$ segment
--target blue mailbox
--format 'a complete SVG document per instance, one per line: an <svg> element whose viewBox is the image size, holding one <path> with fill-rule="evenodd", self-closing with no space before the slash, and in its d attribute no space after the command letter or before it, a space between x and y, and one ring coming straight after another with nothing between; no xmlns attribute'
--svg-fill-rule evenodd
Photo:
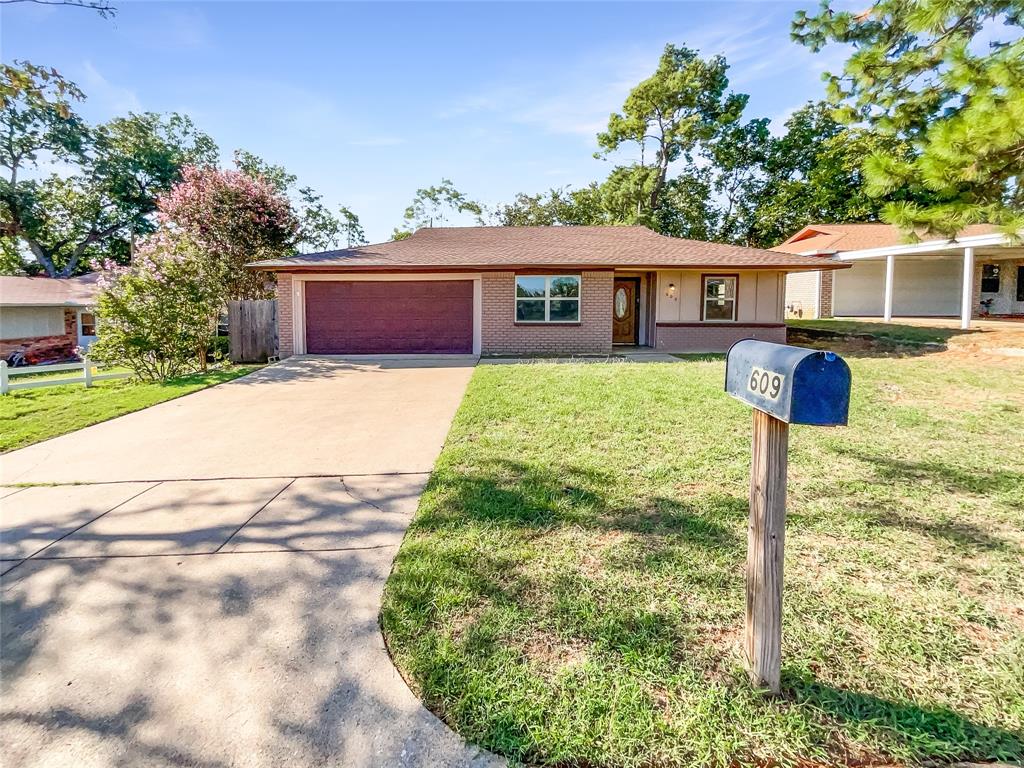
<svg viewBox="0 0 1024 768"><path fill-rule="evenodd" d="M734 343L727 355L725 391L730 395L786 423L818 425L847 425L851 382L850 370L845 361L835 353L747 339Z"/></svg>

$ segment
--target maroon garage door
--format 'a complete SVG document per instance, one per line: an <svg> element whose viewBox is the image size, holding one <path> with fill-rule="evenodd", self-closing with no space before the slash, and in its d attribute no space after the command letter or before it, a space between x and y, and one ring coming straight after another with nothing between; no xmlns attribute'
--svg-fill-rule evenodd
<svg viewBox="0 0 1024 768"><path fill-rule="evenodd" d="M309 354L377 354L472 353L473 321L473 280L454 280L450 281L309 281L305 283L306 309L306 347Z"/></svg>

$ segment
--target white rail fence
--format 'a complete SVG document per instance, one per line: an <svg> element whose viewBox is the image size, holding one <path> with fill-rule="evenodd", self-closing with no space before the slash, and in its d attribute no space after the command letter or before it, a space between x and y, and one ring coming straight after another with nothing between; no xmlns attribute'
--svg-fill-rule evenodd
<svg viewBox="0 0 1024 768"><path fill-rule="evenodd" d="M89 361L87 357L80 362L63 364L9 367L6 361L0 360L0 395L6 395L13 391L69 384L82 384L86 387L91 387L93 382L111 379L127 378L131 376L130 372L112 373L93 373L93 369L99 369L98 364ZM11 378L25 375L60 372L66 371L80 371L82 375L73 377L38 379L12 383Z"/></svg>

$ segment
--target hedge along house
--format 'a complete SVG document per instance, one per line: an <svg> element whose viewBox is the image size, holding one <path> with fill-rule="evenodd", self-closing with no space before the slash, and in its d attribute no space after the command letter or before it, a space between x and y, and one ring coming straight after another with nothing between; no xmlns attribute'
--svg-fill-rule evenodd
<svg viewBox="0 0 1024 768"><path fill-rule="evenodd" d="M670 352L720 352L745 337L784 342L783 305L787 272L822 269L821 259L742 247L665 237L643 227L463 227L421 229L405 240L255 263L250 267L277 273L279 354L469 354L473 355L608 354L618 345ZM829 270L847 266L829 263Z"/></svg>
<svg viewBox="0 0 1024 768"><path fill-rule="evenodd" d="M7 359L12 353L21 352L30 364L66 360L74 357L76 347L88 348L96 337L95 305L99 291L99 272L72 278L60 279L46 277L0 276L0 358Z"/></svg>
<svg viewBox="0 0 1024 768"><path fill-rule="evenodd" d="M841 317L879 317L888 322L894 317L958 317L962 328L969 328L971 319L982 315L1005 316L1024 316L1024 248L1014 245L993 225L977 225L966 228L955 240L939 239L907 244L898 228L882 223L809 225L772 250L822 259L828 264L841 263L852 267L843 273L830 270L789 275L786 288L786 315L806 318Z"/></svg>

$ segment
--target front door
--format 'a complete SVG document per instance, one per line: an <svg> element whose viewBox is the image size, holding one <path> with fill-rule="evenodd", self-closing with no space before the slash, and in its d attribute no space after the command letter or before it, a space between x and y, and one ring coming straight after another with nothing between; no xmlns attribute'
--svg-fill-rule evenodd
<svg viewBox="0 0 1024 768"><path fill-rule="evenodd" d="M613 303L613 343L628 344L638 344L639 336L639 295L640 278L616 278L614 282Z"/></svg>

